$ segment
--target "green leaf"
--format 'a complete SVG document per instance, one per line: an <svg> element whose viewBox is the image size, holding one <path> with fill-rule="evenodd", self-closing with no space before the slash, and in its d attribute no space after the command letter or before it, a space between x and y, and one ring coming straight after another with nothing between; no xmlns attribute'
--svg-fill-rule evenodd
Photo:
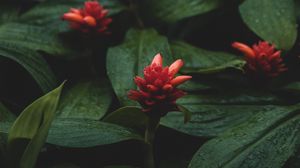
<svg viewBox="0 0 300 168"><path fill-rule="evenodd" d="M63 42L58 36L57 34L52 33L47 29L49 28L44 28L39 26L35 26L26 24L14 23L10 23L0 26L0 41L28 49L32 50L33 51L43 51L50 54L55 55L64 55L73 53Z"/></svg>
<svg viewBox="0 0 300 168"><path fill-rule="evenodd" d="M203 74L219 72L224 70L228 68L233 68L241 70L245 64L245 61L240 59L234 55L228 53L211 51L206 50L198 48L184 42L178 41L171 43L171 48L173 52L174 57L179 59L180 58L184 59L185 64L183 68L182 67L181 72L186 73L201 73Z"/></svg>
<svg viewBox="0 0 300 168"><path fill-rule="evenodd" d="M153 58L157 53L162 53L164 60L164 62L168 64L172 61L172 57L170 52L169 45L167 39L163 36L159 35L154 29L140 30L134 29L130 29L127 34L125 40L122 45L117 46L109 49L107 56L107 71L114 90L120 101L122 105L133 105L134 102L127 98L127 94L130 89L136 89L133 79L136 75L142 76L143 70L146 66L150 64Z"/></svg>
<svg viewBox="0 0 300 168"><path fill-rule="evenodd" d="M143 5L144 8L142 8L143 12L146 11L153 17L153 15L157 18L165 22L175 22L181 20L181 19L190 17L208 12L217 8L221 5L222 1L220 0L184 0L177 1L169 0L147 0Z"/></svg>
<svg viewBox="0 0 300 168"><path fill-rule="evenodd" d="M246 0L239 6L240 13L243 20L247 25L250 29L263 39L270 42L275 44L277 48L282 49L288 49L292 48L296 40L297 36L297 31L296 16L294 4L294 0Z"/></svg>
<svg viewBox="0 0 300 168"><path fill-rule="evenodd" d="M293 93L300 93L300 82L292 82L294 83L290 83L283 87L283 89Z"/></svg>
<svg viewBox="0 0 300 168"><path fill-rule="evenodd" d="M30 49L26 48L13 44L9 42L3 41L0 40L0 56L1 56L14 60L27 70L36 81L44 92L46 92L52 89L56 86L56 80L55 76L51 70L46 62L40 54Z"/></svg>
<svg viewBox="0 0 300 168"><path fill-rule="evenodd" d="M189 168L217 168L221 167L240 168L248 168L250 167L263 168L267 167L278 168L282 167L284 163L295 151L299 147L300 133L300 117L298 114L299 105L294 106L289 106L263 111L254 116L244 123L226 132L221 136L209 141L198 150L190 163Z"/></svg>
<svg viewBox="0 0 300 168"><path fill-rule="evenodd" d="M47 143L60 146L74 148L84 148L112 144L124 141L130 140L134 140L143 141L143 137L134 130L133 129L115 124L106 122L99 121L87 119L65 118L56 118L52 123L49 131L47 139ZM0 133L5 135L8 131L12 124L10 122L2 123L0 121Z"/></svg>
<svg viewBox="0 0 300 168"><path fill-rule="evenodd" d="M103 121L111 123L116 124L139 131L144 132L144 131L146 127L146 123L148 122L148 118L141 110L141 108L128 106L127 107L123 107L111 113L104 118Z"/></svg>
<svg viewBox="0 0 300 168"><path fill-rule="evenodd" d="M53 123L51 127L47 141L49 143L65 147L80 148L111 144L127 140L143 140L143 138L132 130L121 126L109 123L92 120L84 119L69 119L57 118Z"/></svg>
<svg viewBox="0 0 300 168"><path fill-rule="evenodd" d="M7 134L3 134L1 133L1 129L5 127L1 125L8 125L8 123L13 122L15 119L16 118L14 114L9 111L4 105L1 101L0 104L0 137L0 167L8 167L4 164L7 164L5 159L7 154L6 148L7 138Z"/></svg>
<svg viewBox="0 0 300 168"><path fill-rule="evenodd" d="M60 118L81 118L98 120L104 116L108 109L111 103L112 99L112 90L108 82L104 80L102 81L95 81L83 82L79 83L74 86L63 95L61 102L58 109Z"/></svg>
<svg viewBox="0 0 300 168"><path fill-rule="evenodd" d="M61 91L63 87L63 84L57 88L45 95L35 101L30 105L21 113L12 126L9 132L8 139L8 148L11 155L14 159L14 164L17 164L17 167L25 168L29 168L34 167L36 161L40 151L43 145L46 140L49 128L55 116L55 112L57 107ZM21 143L21 139L30 139L28 144ZM21 154L20 158L17 157Z"/></svg>
<svg viewBox="0 0 300 168"><path fill-rule="evenodd" d="M221 91L217 91L205 93L197 94L189 94L182 98L177 101L179 105L182 105L186 108L191 112L191 120L186 124L182 121L183 113L170 113L166 116L160 119L162 125L176 130L183 133L195 136L215 137L221 134L228 129L232 128L239 124L244 122L254 115L261 112L272 109L276 110L278 106L265 106L271 104L275 104L273 105L284 103L277 96L269 93L251 91L239 90L232 90L228 91L225 90Z"/></svg>

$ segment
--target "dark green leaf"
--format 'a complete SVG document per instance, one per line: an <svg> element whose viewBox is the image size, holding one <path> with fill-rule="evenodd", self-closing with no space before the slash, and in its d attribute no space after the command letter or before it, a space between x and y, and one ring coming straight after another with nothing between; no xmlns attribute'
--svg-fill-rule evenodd
<svg viewBox="0 0 300 168"><path fill-rule="evenodd" d="M57 35L52 33L48 31L48 27L46 28L31 25L16 23L9 23L1 26L0 27L0 42L3 42L18 46L19 47L23 47L29 50L29 49L33 51L43 51L50 54L55 55L62 55L74 53L69 49L67 48L62 41Z"/></svg>
<svg viewBox="0 0 300 168"><path fill-rule="evenodd" d="M5 161L7 154L6 148L7 138L7 134L2 134L2 128L6 129L1 125L8 125L8 123L13 122L15 119L16 118L14 114L13 114L0 102L0 135L0 167L8 167L4 164L8 164Z"/></svg>
<svg viewBox="0 0 300 168"><path fill-rule="evenodd" d="M134 84L133 79L136 75L142 75L144 68L151 63L151 61L157 53L162 53L165 63L169 63L172 61L172 57L169 48L168 40L164 37L159 35L154 29L140 30L132 29L127 32L126 38L123 44L109 49L107 56L107 67L108 75L110 79L115 92L119 99L122 105L131 105L135 102L128 100L127 94L130 89L135 89L136 85Z"/></svg>
<svg viewBox="0 0 300 168"><path fill-rule="evenodd" d="M245 61L240 59L234 55L227 53L221 52L209 51L195 47L184 42L177 41L172 43L171 46L172 51L175 58L181 58L184 60L185 64L181 71L181 72L188 73L213 73L218 72L224 70L228 68L235 68L240 70L244 67Z"/></svg>
<svg viewBox="0 0 300 168"><path fill-rule="evenodd" d="M16 45L9 42L3 41L0 40L0 56L3 56L13 60L20 64L23 67L27 70L36 81L44 92L46 92L54 88L56 84L56 79L53 73L50 69L48 65L41 55L34 51L30 49L19 46Z"/></svg>
<svg viewBox="0 0 300 168"><path fill-rule="evenodd" d="M30 105L21 113L12 126L9 132L8 139L8 147L9 151L12 155L10 156L14 157L14 163L18 165L17 167L25 168L29 168L34 167L36 160L43 145L46 140L48 133L49 128L54 118L60 95L61 91L63 87L63 83L62 85L40 98L35 101ZM19 140L24 139L30 139L29 144L22 144ZM21 154L20 158L16 157ZM20 146L21 145L25 148L21 148Z"/></svg>
<svg viewBox="0 0 300 168"><path fill-rule="evenodd" d="M284 163L294 152L299 147L300 133L300 117L298 114L299 105L293 106L285 106L274 108L265 106L266 110L261 111L244 123L226 132L219 137L211 140L201 147L195 155L190 163L189 168L217 168L221 167L240 168L247 168L251 167L262 168L268 167L276 168L280 168Z"/></svg>
<svg viewBox="0 0 300 168"><path fill-rule="evenodd" d="M137 133L135 130L118 125L111 123L87 119L65 118L58 118L53 121L50 129L48 134L47 143L65 147L77 148L96 147L94 146L106 145L128 140L139 140L143 141L143 137ZM0 121L0 134L6 134L11 125L11 122L1 123Z"/></svg>
<svg viewBox="0 0 300 168"><path fill-rule="evenodd" d="M105 115L111 103L112 99L112 89L107 81L103 80L104 81L92 81L79 83L74 86L68 91L66 93L63 97L58 109L60 118L81 118L98 120Z"/></svg>
<svg viewBox="0 0 300 168"><path fill-rule="evenodd" d="M192 79L193 80L190 80L186 82L181 85L178 86L178 88L179 88L186 91L194 91L207 90L211 88L211 86L207 84L196 82L196 81Z"/></svg>
<svg viewBox="0 0 300 168"><path fill-rule="evenodd" d="M273 108L276 110L277 106L265 106L271 104L280 104L282 103L280 99L274 95L262 92L258 93L253 91L243 91L241 90L237 91L232 90L230 91L225 91L195 95L190 94L178 100L178 104L182 105L188 109L191 113L191 120L185 125L182 118L184 117L182 113L170 113L166 116L161 119L161 124L176 130L190 135L199 136L212 137L217 136L222 133L226 130L232 128L241 123L242 123L257 113L265 111Z"/></svg>
<svg viewBox="0 0 300 168"><path fill-rule="evenodd" d="M294 83L290 83L283 87L283 89L294 93L300 93L300 82L292 82Z"/></svg>
<svg viewBox="0 0 300 168"><path fill-rule="evenodd" d="M240 13L244 21L250 29L263 39L270 42L275 44L277 48L284 49L290 49L294 44L296 40L297 36L297 32L296 15L294 7L294 0L246 0L239 6Z"/></svg>
<svg viewBox="0 0 300 168"><path fill-rule="evenodd" d="M81 119L61 119L57 118L53 123L48 136L47 142L53 144L66 147L80 148L111 144L127 140L144 140L141 136L137 134L133 131L124 127L109 123L102 122L93 120Z"/></svg>
<svg viewBox="0 0 300 168"><path fill-rule="evenodd" d="M113 112L104 118L103 121L120 125L126 127L131 128L135 130L139 130L144 131L147 121L148 123L148 118L141 110L141 109L142 108L126 106L128 107L123 107Z"/></svg>
<svg viewBox="0 0 300 168"><path fill-rule="evenodd" d="M221 0L193 0L195 1L187 0L182 0L178 1L170 0L148 0L143 4L144 8L142 8L143 12L146 11L152 15L153 18L153 15L159 19L166 22L175 22L185 18L201 14L208 12L219 7L222 2Z"/></svg>

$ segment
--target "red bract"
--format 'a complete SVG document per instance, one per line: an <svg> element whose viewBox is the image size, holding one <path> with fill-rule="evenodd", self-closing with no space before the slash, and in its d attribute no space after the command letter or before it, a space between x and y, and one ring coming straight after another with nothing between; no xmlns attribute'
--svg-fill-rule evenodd
<svg viewBox="0 0 300 168"><path fill-rule="evenodd" d="M245 67L247 72L250 73L254 74L258 76L273 77L277 76L281 73L287 70L287 69L283 63L283 61L281 57L281 51L279 50L275 50L275 46L265 41L261 42L261 41L257 44L253 44L252 48L247 45L242 43L236 42L233 43L232 46L237 49L244 53L246 62L246 67Z"/></svg>
<svg viewBox="0 0 300 168"><path fill-rule="evenodd" d="M69 21L70 25L71 28L85 33L92 32L107 34L108 25L112 22L112 19L107 17L108 11L109 10L104 9L103 6L96 1L89 1L84 3L84 8L80 9L71 8L69 12L64 14L62 17L63 20L65 20Z"/></svg>
<svg viewBox="0 0 300 168"><path fill-rule="evenodd" d="M143 111L152 115L158 115L163 116L168 112L177 110L176 100L181 97L187 94L181 90L176 88L179 85L192 78L193 77L184 75L175 77L176 74L183 65L183 60L179 59L169 66L171 67L162 67L162 58L161 54L157 54L154 58L151 64L144 69L144 78L137 76L134 79L135 82L139 89L140 90L131 90L128 95L130 99L138 101L143 108Z"/></svg>

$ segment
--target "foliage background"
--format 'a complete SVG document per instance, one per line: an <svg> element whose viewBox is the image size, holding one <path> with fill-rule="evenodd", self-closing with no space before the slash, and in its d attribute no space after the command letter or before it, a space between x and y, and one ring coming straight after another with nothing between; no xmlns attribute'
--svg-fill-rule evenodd
<svg viewBox="0 0 300 168"><path fill-rule="evenodd" d="M113 22L110 28L112 35L98 37L86 35L69 30L68 24L60 19L61 15L68 11L70 7L81 7L84 0L59 0L45 1L0 1L0 73L0 118L1 144L0 167L6 166L10 158L18 158L24 165L36 159L24 157L23 153L44 143L40 135L48 132L47 123L52 122L47 140L40 153L38 147L36 167L102 167L114 165L126 165L141 167L143 160L143 143L142 139L145 119L135 107L127 107L115 112L118 108L135 104L127 99L126 94L129 89L134 88L132 77L142 72L142 68L147 65L157 52L162 52L167 64L178 58L184 59L185 67L180 73L193 75L193 80L181 87L190 94L178 102L193 113L190 123L183 124L182 113L171 113L162 120L155 141L155 156L158 167L192 167L233 167L283 167L294 168L299 167L299 104L300 100L299 89L299 41L298 36L299 0L246 0L242 1L204 0L141 0L103 0L99 1L110 11ZM231 48L231 43L237 40L251 45L259 40L266 40L275 44L278 49L283 49L283 57L289 70L277 78L266 81L254 81L246 76L241 69L244 63L242 55ZM59 101L60 87L35 103L31 103L58 86L67 79ZM15 123L14 128L7 141L7 134L17 115L21 126ZM27 124L30 129L21 129ZM32 108L24 110L30 103ZM56 114L55 120L51 115Z"/></svg>

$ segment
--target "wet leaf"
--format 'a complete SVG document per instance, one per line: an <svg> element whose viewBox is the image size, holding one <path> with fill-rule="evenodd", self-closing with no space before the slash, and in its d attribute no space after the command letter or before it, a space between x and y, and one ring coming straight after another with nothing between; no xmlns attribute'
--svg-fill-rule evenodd
<svg viewBox="0 0 300 168"><path fill-rule="evenodd" d="M53 123L51 127L47 141L49 143L65 147L80 148L87 147L91 147L103 145L111 144L127 140L143 140L143 138L132 130L118 125L99 121L84 119L79 119L57 118Z"/></svg>
<svg viewBox="0 0 300 168"><path fill-rule="evenodd" d="M292 48L296 40L297 36L297 29L296 16L294 4L294 0L246 0L239 6L240 13L243 20L247 25L250 29L263 39L270 42L275 44L277 48L282 49L288 49Z"/></svg>
<svg viewBox="0 0 300 168"><path fill-rule="evenodd" d="M185 64L183 68L182 67L181 72L186 73L196 73L207 74L219 72L229 68L233 68L241 70L245 64L245 61L231 54L223 52L220 52L210 51L198 48L184 42L181 41L171 42L171 47L174 57L178 59L182 58L184 60Z"/></svg>
<svg viewBox="0 0 300 168"><path fill-rule="evenodd" d="M267 167L278 168L282 167L285 162L295 151L299 146L300 117L298 114L299 105L289 106L261 111L247 121L227 131L220 136L209 141L198 150L190 163L189 168L216 168L220 167L241 168L246 168L253 167L262 168Z"/></svg>
<svg viewBox="0 0 300 168"><path fill-rule="evenodd" d="M149 13L153 16L153 15L157 18L161 20L169 23L178 21L184 18L186 18L201 14L208 12L217 8L221 5L222 1L220 0L196 0L192 1L188 0L175 1L171 0L147 0L143 2L144 4L144 8L142 8L143 12L147 11L147 13Z"/></svg>
<svg viewBox="0 0 300 168"><path fill-rule="evenodd" d="M128 107L123 107L117 110L106 116L103 120L103 121L116 124L139 131L143 132L144 131L146 127L146 123L148 122L148 118L141 110L141 108L130 106L126 106Z"/></svg>
<svg viewBox="0 0 300 168"><path fill-rule="evenodd" d="M94 81L82 82L77 84L67 91L65 95L62 96L62 99L58 109L59 117L62 118L74 118L91 119L98 120L103 117L106 113L111 103L112 99L112 90L108 82L104 80L102 81Z"/></svg>
<svg viewBox="0 0 300 168"><path fill-rule="evenodd" d="M283 102L277 96L270 93L257 92L253 91L232 90L228 91L224 91L208 93L196 94L190 94L178 100L178 104L182 105L186 108L191 112L191 117L190 121L186 124L184 124L183 119L184 115L181 113L169 113L161 119L161 124L168 127L176 130L183 133L195 136L213 137L217 136L221 134L228 129L232 128L244 122L254 115L262 112L270 110L270 111L280 109Z"/></svg>

